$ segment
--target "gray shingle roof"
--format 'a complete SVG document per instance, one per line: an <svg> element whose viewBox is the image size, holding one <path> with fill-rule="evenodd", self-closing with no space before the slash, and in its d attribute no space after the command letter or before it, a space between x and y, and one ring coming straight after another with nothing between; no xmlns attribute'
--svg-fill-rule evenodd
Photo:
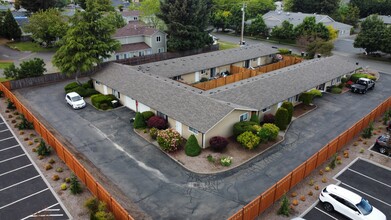
<svg viewBox="0 0 391 220"><path fill-rule="evenodd" d="M183 87L182 84L169 79L153 75L144 74L129 66L115 63L110 63L91 77L94 79L101 82L111 88L113 88L121 93L130 97L154 109L155 109L184 124L192 127L204 133L206 132L233 110L235 108L224 102L217 101L203 95L194 93L199 90L194 89L195 92L189 91L191 87Z"/></svg>
<svg viewBox="0 0 391 220"><path fill-rule="evenodd" d="M116 38L128 37L133 36L150 36L160 31L156 29L151 27L144 26L142 23L138 22L132 22L125 25L125 26L117 30L113 37Z"/></svg>
<svg viewBox="0 0 391 220"><path fill-rule="evenodd" d="M247 46L228 50L224 50L206 53L184 57L146 64L139 66L139 70L140 70L146 73L150 73L155 74L166 77L173 77L202 70L211 68L230 64L259 57L264 56L278 52L278 50L262 44L256 44Z"/></svg>
<svg viewBox="0 0 391 220"><path fill-rule="evenodd" d="M294 96L304 91L308 90L333 79L353 71L356 67L354 62L350 61L343 57L337 56L333 56L331 57L316 59L308 61L278 70L274 71L245 80L207 91L209 96L213 98L261 110Z"/></svg>
<svg viewBox="0 0 391 220"><path fill-rule="evenodd" d="M391 25L391 15L378 15L378 16L382 21L383 19L383 22L387 25ZM368 15L368 17L360 19L360 21L364 21L365 19L369 17Z"/></svg>
<svg viewBox="0 0 391 220"><path fill-rule="evenodd" d="M314 14L289 12L273 11L269 11L269 12L263 15L264 21L268 28L272 28L275 26L280 26L284 20L288 21L295 26L303 22L304 18L309 17L315 17L315 19L317 23L321 22L325 24L323 25L329 26L329 25L333 26L336 30L343 29L349 29L353 26L335 21L327 15Z"/></svg>

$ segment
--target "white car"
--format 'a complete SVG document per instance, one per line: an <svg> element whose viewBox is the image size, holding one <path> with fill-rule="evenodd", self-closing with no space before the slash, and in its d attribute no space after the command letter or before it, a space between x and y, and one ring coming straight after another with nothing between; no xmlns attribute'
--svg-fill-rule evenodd
<svg viewBox="0 0 391 220"><path fill-rule="evenodd" d="M338 186L331 184L324 188L319 195L319 199L323 204L324 209L329 212L334 210L346 216L351 219L356 220L386 220L386 216L380 211L371 205L368 201L360 196L348 190Z"/></svg>
<svg viewBox="0 0 391 220"><path fill-rule="evenodd" d="M83 97L81 97L78 93L74 92L69 92L71 93L67 93L65 97L66 102L74 109L80 109L85 107L86 105L85 101L84 101Z"/></svg>

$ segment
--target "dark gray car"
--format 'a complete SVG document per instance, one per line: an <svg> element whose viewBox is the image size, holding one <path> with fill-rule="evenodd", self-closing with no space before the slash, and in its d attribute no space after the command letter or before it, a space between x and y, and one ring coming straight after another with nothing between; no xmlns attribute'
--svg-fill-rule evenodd
<svg viewBox="0 0 391 220"><path fill-rule="evenodd" d="M380 153L385 154L385 153L390 154L391 152L391 148L389 140L390 136L391 135L386 134L382 134L384 135L379 136L376 141L375 145L379 150Z"/></svg>

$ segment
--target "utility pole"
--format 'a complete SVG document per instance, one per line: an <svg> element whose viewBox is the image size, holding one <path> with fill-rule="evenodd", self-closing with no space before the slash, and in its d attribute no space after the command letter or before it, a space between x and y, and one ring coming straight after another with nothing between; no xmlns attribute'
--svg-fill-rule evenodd
<svg viewBox="0 0 391 220"><path fill-rule="evenodd" d="M244 31L245 15L245 11L246 5L243 1L243 5L241 9L242 11L242 21L241 32L240 45L244 45L245 44L243 36L244 35Z"/></svg>

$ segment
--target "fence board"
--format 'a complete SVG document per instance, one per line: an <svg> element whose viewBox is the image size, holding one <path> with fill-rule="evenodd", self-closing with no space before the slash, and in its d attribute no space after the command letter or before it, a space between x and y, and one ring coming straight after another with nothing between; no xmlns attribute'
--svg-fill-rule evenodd
<svg viewBox="0 0 391 220"><path fill-rule="evenodd" d="M86 182L85 172L84 168L77 159L73 157L74 173L78 176L80 180L84 183Z"/></svg>
<svg viewBox="0 0 391 220"><path fill-rule="evenodd" d="M64 156L64 160L68 167L74 172L75 170L74 171L73 157L69 151L67 149L63 148Z"/></svg>
<svg viewBox="0 0 391 220"><path fill-rule="evenodd" d="M334 139L334 140L329 143L328 151L327 156L327 158L329 158L334 155L337 151L338 144L339 140L339 135L338 137Z"/></svg>
<svg viewBox="0 0 391 220"><path fill-rule="evenodd" d="M113 199L112 202L112 212L114 215L116 220L117 219L124 220L128 219L128 215L127 213L117 201Z"/></svg>
<svg viewBox="0 0 391 220"><path fill-rule="evenodd" d="M275 200L278 200L284 194L290 190L291 180L291 173L288 174L288 175L283 178L279 181L278 181L276 185Z"/></svg>
<svg viewBox="0 0 391 220"><path fill-rule="evenodd" d="M93 194L96 196L98 195L97 184L96 182L90 173L86 172L85 173L85 177L86 181L85 183L87 187L92 193Z"/></svg>
<svg viewBox="0 0 391 220"><path fill-rule="evenodd" d="M227 219L230 220L243 220L243 209L241 209L229 218Z"/></svg>
<svg viewBox="0 0 391 220"><path fill-rule="evenodd" d="M318 152L318 158L316 167L318 167L324 162L328 159L328 152L329 144L328 144L319 151Z"/></svg>
<svg viewBox="0 0 391 220"><path fill-rule="evenodd" d="M243 212L243 220L252 220L256 218L259 214L259 208L260 200L260 196L259 196L256 198L251 202L245 206L244 205Z"/></svg>
<svg viewBox="0 0 391 220"><path fill-rule="evenodd" d="M362 119L356 123L354 127L355 127L354 133L353 133L354 135L352 136L355 136L360 133L361 129L362 129L363 125L364 118Z"/></svg>
<svg viewBox="0 0 391 220"><path fill-rule="evenodd" d="M316 164L318 155L317 153L315 154L306 161L306 166L305 173L304 177L308 176L316 167Z"/></svg>
<svg viewBox="0 0 391 220"><path fill-rule="evenodd" d="M268 208L274 203L275 199L275 186L277 185L274 185L267 190L261 194L260 206L259 213L261 213Z"/></svg>
<svg viewBox="0 0 391 220"><path fill-rule="evenodd" d="M303 163L300 165L295 169L291 172L292 176L291 181L290 188L292 188L297 184L304 178L306 165L307 164Z"/></svg>
<svg viewBox="0 0 391 220"><path fill-rule="evenodd" d="M47 143L48 137L47 139L47 134L48 132L42 123L39 124L41 132L41 136Z"/></svg>
<svg viewBox="0 0 391 220"><path fill-rule="evenodd" d="M348 130L345 131L341 134L340 135L338 138L339 138L337 149L337 151L341 150L343 146L345 146L347 142L348 132Z"/></svg>
<svg viewBox="0 0 391 220"><path fill-rule="evenodd" d="M100 199L98 200L104 201L107 205L108 208L111 209L111 197L109 193L98 183L97 184L97 189L98 195L96 196Z"/></svg>

